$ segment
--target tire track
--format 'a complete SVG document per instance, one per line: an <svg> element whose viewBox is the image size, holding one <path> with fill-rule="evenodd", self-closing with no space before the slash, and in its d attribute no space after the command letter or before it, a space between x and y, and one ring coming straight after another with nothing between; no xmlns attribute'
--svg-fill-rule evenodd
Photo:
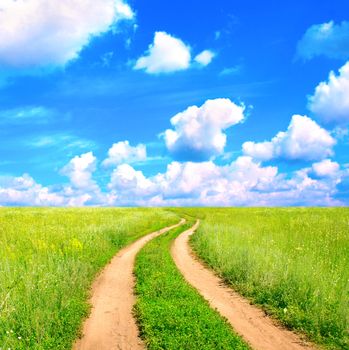
<svg viewBox="0 0 349 350"><path fill-rule="evenodd" d="M74 350L137 350L144 349L144 345L138 335L138 329L132 313L132 309L135 302L135 298L133 290L135 283L133 272L135 258L140 249L148 242L152 239L166 232L183 224L186 220L182 219L178 224L164 228L156 232L151 233L141 238L132 244L120 250L117 254L99 275L93 284L92 289L92 296L90 300L92 308L90 315L83 324L83 335L81 339L77 340L73 347Z"/></svg>
<svg viewBox="0 0 349 350"><path fill-rule="evenodd" d="M186 280L208 301L212 308L216 309L222 316L226 318L233 328L253 349L260 350L295 350L316 349L314 346L307 343L294 333L285 329L278 325L260 309L252 305L245 299L225 285L223 281L196 259L192 250L189 245L189 238L199 226L199 220L193 227L179 235L173 243L171 251L174 261Z"/></svg>

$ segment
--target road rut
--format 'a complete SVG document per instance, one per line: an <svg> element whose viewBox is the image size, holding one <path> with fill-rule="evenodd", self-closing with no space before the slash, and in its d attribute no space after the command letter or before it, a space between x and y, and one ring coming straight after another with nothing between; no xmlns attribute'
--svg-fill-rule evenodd
<svg viewBox="0 0 349 350"><path fill-rule="evenodd" d="M314 346L306 343L296 334L279 326L260 309L252 305L245 299L224 284L222 280L195 258L194 254L189 245L189 239L191 234L195 232L199 224L198 220L195 225L190 229L184 232L177 237L172 246L171 251L174 261L186 280L208 301L212 308L216 309L222 316L226 318L233 328L253 349L260 350L305 350L316 349Z"/></svg>
<svg viewBox="0 0 349 350"><path fill-rule="evenodd" d="M92 307L90 315L83 325L83 336L74 345L73 350L137 350L144 349L144 345L138 335L138 329L132 313L132 309L135 302L134 289L135 281L133 273L135 258L137 254L144 245L152 239L170 230L183 224L185 220L182 219L178 224L165 228L147 235L121 250L111 261L100 274L92 285L92 296L90 300Z"/></svg>

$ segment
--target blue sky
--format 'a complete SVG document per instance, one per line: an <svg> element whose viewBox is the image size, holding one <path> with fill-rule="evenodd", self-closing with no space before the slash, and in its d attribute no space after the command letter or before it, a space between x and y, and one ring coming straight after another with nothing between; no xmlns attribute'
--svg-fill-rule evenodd
<svg viewBox="0 0 349 350"><path fill-rule="evenodd" d="M213 3L194 0L170 2L159 1L93 0L52 0L49 5L43 0L5 0L0 8L0 205L56 205L60 206L109 205L212 205L222 206L348 205L349 195L349 5L345 0L327 2L307 1L239 1L218 0Z"/></svg>

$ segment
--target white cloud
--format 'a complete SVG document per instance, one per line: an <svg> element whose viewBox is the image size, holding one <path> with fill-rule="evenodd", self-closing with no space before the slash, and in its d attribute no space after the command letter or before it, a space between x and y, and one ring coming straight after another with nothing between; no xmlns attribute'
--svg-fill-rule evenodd
<svg viewBox="0 0 349 350"><path fill-rule="evenodd" d="M312 166L312 170L314 174L318 177L336 177L340 175L340 167L338 163L334 162L329 159L325 159L325 160L313 164Z"/></svg>
<svg viewBox="0 0 349 350"><path fill-rule="evenodd" d="M96 159L92 154L85 154L71 160L67 166L66 171L71 180L71 184L63 186L45 187L35 182L33 178L26 174L20 177L0 177L0 205L74 206L97 205L119 206L124 205L169 206L202 206L252 206L319 205L344 205L340 201L335 199L337 192L337 185L345 178L349 177L347 169L341 170L338 164L327 159L321 162L314 163L311 167L299 170L289 176L278 172L278 168L274 166L265 166L247 156L241 156L230 164L221 166L215 164L211 161L198 163L188 162L180 163L175 161L169 164L164 172L148 178L140 171L127 164L118 165L112 174L107 192L102 192L98 186L94 183L91 177Z"/></svg>
<svg viewBox="0 0 349 350"><path fill-rule="evenodd" d="M226 144L226 134L223 132L228 128L243 121L245 108L244 105L237 105L228 99L219 98L221 99L207 100L201 107L193 106L189 107L184 111L171 118L171 123L174 129L169 129L165 131L164 136L167 148L176 159L200 161L209 159L222 153Z"/></svg>
<svg viewBox="0 0 349 350"><path fill-rule="evenodd" d="M75 188L80 189L89 189L94 188L97 186L95 182L92 178L92 174L96 169L96 158L91 151L80 156L76 156L72 159L70 161L66 166L61 169L61 174L69 177L71 183Z"/></svg>
<svg viewBox="0 0 349 350"><path fill-rule="evenodd" d="M108 188L114 191L117 198L123 198L124 201L131 201L133 202L139 198L143 198L143 200L150 195L154 193L156 185L150 180L145 177L141 171L137 171L131 166L127 164L121 164L113 171Z"/></svg>
<svg viewBox="0 0 349 350"><path fill-rule="evenodd" d="M115 201L115 197L110 193L101 193L99 187L95 185L90 188L77 188L74 186L69 185L65 186L53 186L52 188L43 186L35 182L33 178L27 174L25 174L19 177L0 177L0 205L5 205L12 206L16 205L21 206L73 206L77 207L89 205L112 205Z"/></svg>
<svg viewBox="0 0 349 350"><path fill-rule="evenodd" d="M332 149L336 142L334 138L330 135L328 131L322 128L313 120L306 116L294 115L288 127L287 131L279 133L269 141L259 143L253 142L245 142L243 145L243 152L244 154L263 161L274 159L301 160L311 161L312 160L320 160L332 155L333 151Z"/></svg>
<svg viewBox="0 0 349 350"><path fill-rule="evenodd" d="M174 161L167 166L167 170L147 179L141 171L137 171L130 166L125 164L118 167L112 175L109 188L114 191L121 203L136 203L140 205L230 205L244 205L247 200L246 193L252 189L262 189L274 182L278 172L276 167L261 167L260 163L256 163L249 157L240 157L229 166L218 166L211 161L198 163L188 162L181 163Z"/></svg>
<svg viewBox="0 0 349 350"><path fill-rule="evenodd" d="M211 63L216 54L210 50L204 50L195 57L194 60L198 63L203 66L206 66Z"/></svg>
<svg viewBox="0 0 349 350"><path fill-rule="evenodd" d="M154 42L150 45L146 55L139 58L135 64L134 69L143 69L148 73L167 73L182 70L189 68L191 59L190 46L186 45L183 41L165 32L156 32L154 36Z"/></svg>
<svg viewBox="0 0 349 350"><path fill-rule="evenodd" d="M131 146L127 140L125 141L121 141L112 145L108 152L108 158L103 161L104 166L118 165L124 163L131 163L146 160L147 156L146 150L146 146L142 144L138 144L137 146Z"/></svg>
<svg viewBox="0 0 349 350"><path fill-rule="evenodd" d="M182 163L174 162L169 165L165 174L159 174L154 178L154 182L160 185L159 195L163 196L164 200L181 201L192 201L197 204L203 204L208 205L212 204L229 205L233 203L237 205L241 205L248 199L247 192L253 189L262 188L275 181L277 173L277 167L261 167L259 163L254 162L250 157L239 157L237 160L226 166L218 166L212 162L193 163L189 162Z"/></svg>
<svg viewBox="0 0 349 350"><path fill-rule="evenodd" d="M69 184L64 185L58 192L64 199L65 206L82 206L91 205L95 206L108 205L113 205L115 202L115 197L112 193L106 192L102 192L101 189L97 183L93 178L93 174L96 170L97 166L97 160L92 151L72 158L66 166L61 169L61 174L67 176L70 180Z"/></svg>
<svg viewBox="0 0 349 350"><path fill-rule="evenodd" d="M306 59L312 59L313 57L323 55L332 58L340 58L349 59L349 22L345 21L339 24L336 24L332 21L326 23L314 25L308 28L301 40L299 41L297 55Z"/></svg>
<svg viewBox="0 0 349 350"><path fill-rule="evenodd" d="M118 205L184 206L202 205L207 206L264 206L287 205L341 205L342 203L334 199L337 184L341 181L343 173L339 172L337 176L326 175L316 178L311 178L312 168L302 169L294 173L289 177L278 173L278 168L274 166L263 167L260 162L256 162L250 157L242 156L229 165L219 166L210 161L198 163L186 162L182 163L174 162L169 164L166 171L155 176L147 178L141 171L137 171L128 165L121 165L113 175L109 187L114 195Z"/></svg>
<svg viewBox="0 0 349 350"><path fill-rule="evenodd" d="M349 122L349 60L344 66L339 69L339 73L338 77L332 70L330 73L328 82L322 82L316 87L314 95L309 98L309 108L318 118L327 123L336 123L341 124Z"/></svg>
<svg viewBox="0 0 349 350"><path fill-rule="evenodd" d="M191 66L192 60L191 51L191 47L183 42L182 40L171 35L165 32L155 32L153 42L143 56L138 59L134 65L134 69L139 70L144 70L149 74L169 73L189 69ZM216 54L209 50L204 50L194 58L194 61L203 67L208 65Z"/></svg>
<svg viewBox="0 0 349 350"><path fill-rule="evenodd" d="M64 198L59 194L51 192L48 188L36 183L33 178L26 174L19 177L0 178L0 205L7 205L11 206L18 205L43 206L57 206L64 205Z"/></svg>
<svg viewBox="0 0 349 350"><path fill-rule="evenodd" d="M20 67L63 65L72 60L77 58L80 52L92 39L112 29L120 20L133 18L134 14L130 6L121 0L49 0L2 0L0 6L0 65Z"/></svg>

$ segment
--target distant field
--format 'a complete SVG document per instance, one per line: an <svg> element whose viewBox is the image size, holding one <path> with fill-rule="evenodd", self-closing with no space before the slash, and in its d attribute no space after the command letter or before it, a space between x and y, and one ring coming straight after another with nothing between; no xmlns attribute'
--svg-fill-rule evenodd
<svg viewBox="0 0 349 350"><path fill-rule="evenodd" d="M54 349L69 349L75 339L83 317L87 314L88 306L86 302L91 281L95 275L119 249L144 234L178 221L178 217L173 213L160 209L10 209L1 208L0 213L0 348L5 349L41 350Z"/></svg>
<svg viewBox="0 0 349 350"><path fill-rule="evenodd" d="M240 293L251 298L254 302L263 306L265 310L277 317L287 326L305 332L312 339L334 349L349 349L349 208L322 209L303 208L277 209L248 208L250 209L188 209L183 211L202 218L201 225L197 233L192 236L192 244L198 255L220 274Z"/></svg>

